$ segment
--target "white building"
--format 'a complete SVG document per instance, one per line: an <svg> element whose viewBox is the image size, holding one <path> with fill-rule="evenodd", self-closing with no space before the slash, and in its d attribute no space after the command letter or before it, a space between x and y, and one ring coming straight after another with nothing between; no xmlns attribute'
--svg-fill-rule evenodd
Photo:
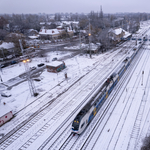
<svg viewBox="0 0 150 150"><path fill-rule="evenodd" d="M5 103L0 103L0 126L1 126L8 121L13 117L12 109Z"/></svg>
<svg viewBox="0 0 150 150"><path fill-rule="evenodd" d="M41 29L39 33L39 35L44 36L49 36L53 38L57 38L60 34L58 30L59 29Z"/></svg>

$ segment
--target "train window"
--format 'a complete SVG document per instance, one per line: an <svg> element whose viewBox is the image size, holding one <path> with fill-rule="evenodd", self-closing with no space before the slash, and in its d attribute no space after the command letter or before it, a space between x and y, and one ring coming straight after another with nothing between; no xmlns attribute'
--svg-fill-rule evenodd
<svg viewBox="0 0 150 150"><path fill-rule="evenodd" d="M85 122L81 125L81 128L84 126Z"/></svg>

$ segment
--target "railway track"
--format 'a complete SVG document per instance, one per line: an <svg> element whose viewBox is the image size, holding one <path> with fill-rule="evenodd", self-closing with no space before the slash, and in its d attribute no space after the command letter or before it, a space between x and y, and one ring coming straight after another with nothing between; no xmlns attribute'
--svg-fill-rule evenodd
<svg viewBox="0 0 150 150"><path fill-rule="evenodd" d="M57 138L57 140L56 139L54 143L56 143L55 145L56 145L56 147L54 147L54 144L48 146L45 146L46 144L44 143L43 146L40 147L40 149L43 149L44 147L46 147L46 149L49 147L50 147L50 149L56 149L56 147L58 147L58 145L56 141L58 141L59 144L62 142L62 139L65 139L65 137L64 138L62 138L62 134L59 135L59 137L61 137L61 138ZM51 141L52 139L50 139L46 141ZM66 131L68 127L66 128ZM71 124L69 126L71 126ZM59 139L61 139L60 141ZM65 143L64 145L66 145ZM48 143L48 142L45 142ZM53 148L52 148L53 145ZM65 132L65 130L64 131ZM89 96L88 96L89 97ZM66 134L65 135L66 135Z"/></svg>
<svg viewBox="0 0 150 150"><path fill-rule="evenodd" d="M11 131L8 135L4 137L3 141L1 141L2 146L4 149L12 143L19 137L20 137L20 133L22 134L24 133L32 126L38 121L40 115L40 118L46 114L46 112L49 112L50 108L48 110L48 107L52 104L47 103L48 106L44 106L46 107L41 110L37 110L39 111L37 112L33 115L32 116L32 117L27 120L25 120L25 122L19 125L20 129L18 127L16 131ZM41 132L44 131L47 127L48 129L48 124L48 123L44 125L46 126L43 126L43 129L42 127L40 131L39 129L39 133L43 133ZM26 145L29 145L28 142L29 144L28 140ZM23 145L22 148L27 146ZM33 138L30 139L33 141ZM30 143L31 144L32 144L31 140ZM32 122L29 121L32 120ZM11 138L8 137L12 136L11 137ZM36 139L35 137L34 139ZM37 133L38 135L38 132Z"/></svg>
<svg viewBox="0 0 150 150"><path fill-rule="evenodd" d="M93 139L96 131L97 133L97 128L100 126L101 122L101 120L103 120L105 116L108 112L107 112L109 107L113 105L112 104L113 102L114 104L114 100L116 97L117 93L118 93L119 93L119 89L123 87L122 86L124 83L126 79L129 74L131 75L131 71L130 69L125 77L121 77L125 79L121 79L124 80L118 84L120 85L116 86L119 87L117 86L121 87L117 90L118 92L116 93L115 91L115 93L112 99L112 97L109 99L111 99L111 103L109 101L109 105L107 105L108 108L104 110L103 109L102 117L94 119L93 121L96 120L98 120L96 124L96 125L92 125L95 124L91 122L89 126L88 126L86 130L89 132L85 133L82 134L84 134L83 136L81 139L80 137L77 144L76 142L76 146L72 149L90 149L94 148L90 145L95 145L91 143L93 142L90 143L90 142L92 139L92 137ZM106 124L108 120L109 120L109 116L106 122ZM105 126L101 129L101 131L103 130ZM101 133L100 133L98 137L97 138L99 137ZM116 105L117 103L116 101L115 103ZM114 106L113 108L115 108L115 104ZM111 112L109 115L111 116ZM97 115L100 114L99 112ZM86 134L88 135L84 136ZM68 149L68 147L65 148ZM89 127L90 125L91 127ZM94 126L94 128L92 127ZM91 128L91 130L89 129ZM69 143L68 145L70 145ZM84 140L85 139L87 140Z"/></svg>

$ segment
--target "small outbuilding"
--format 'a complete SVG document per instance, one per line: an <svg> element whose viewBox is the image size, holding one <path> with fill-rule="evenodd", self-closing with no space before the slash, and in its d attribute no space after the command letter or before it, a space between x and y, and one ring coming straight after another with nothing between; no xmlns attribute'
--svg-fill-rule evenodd
<svg viewBox="0 0 150 150"><path fill-rule="evenodd" d="M1 126L8 121L13 117L12 109L5 103L0 103L0 126Z"/></svg>
<svg viewBox="0 0 150 150"><path fill-rule="evenodd" d="M66 68L66 66L64 62L62 61L54 61L46 65L47 70L48 72L52 72L56 73L59 72L65 68Z"/></svg>

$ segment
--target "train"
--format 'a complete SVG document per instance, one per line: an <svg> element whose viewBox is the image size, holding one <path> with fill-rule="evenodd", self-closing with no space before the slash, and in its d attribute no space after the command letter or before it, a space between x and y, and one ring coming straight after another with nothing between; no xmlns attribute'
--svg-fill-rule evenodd
<svg viewBox="0 0 150 150"><path fill-rule="evenodd" d="M143 44L144 42L144 37L143 40L138 46L137 44L136 48L133 48L133 49L128 55L124 61L119 65L109 77L107 80L105 80L101 87L100 87L94 95L89 101L80 111L74 119L72 123L72 128L71 126L72 133L77 134L81 134L86 128L93 118L94 118L98 111L106 100L111 92L115 86L119 81L122 76L126 70L137 53Z"/></svg>

